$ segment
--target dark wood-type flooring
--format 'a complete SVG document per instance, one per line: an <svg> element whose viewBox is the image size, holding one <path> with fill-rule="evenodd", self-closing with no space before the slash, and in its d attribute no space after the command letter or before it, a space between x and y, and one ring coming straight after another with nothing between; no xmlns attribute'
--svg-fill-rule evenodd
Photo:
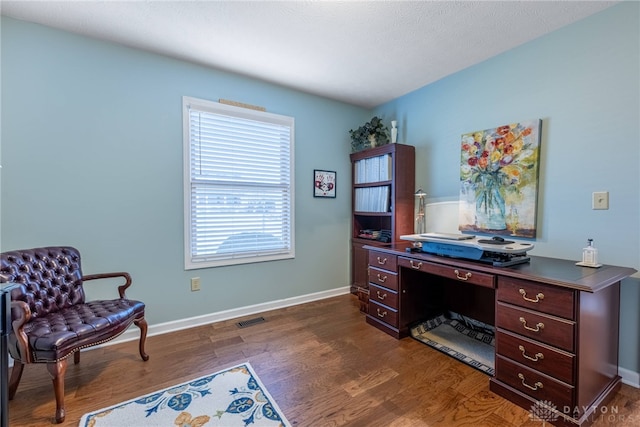
<svg viewBox="0 0 640 427"><path fill-rule="evenodd" d="M249 361L290 422L295 426L382 426L404 427L433 426L542 426L543 422L531 420L529 412L490 392L488 376L410 338L397 340L366 324L354 295L344 295L307 304L261 313L266 322L239 329L236 322L256 317L255 315L148 338L146 348L151 360L144 362L140 359L135 341L84 351L79 366L70 361L66 376L66 426L76 426L84 413L115 404L217 371L238 363ZM27 365L16 395L9 405L10 427L52 425L55 406L52 384L43 365ZM640 390L625 385L608 406L616 414L597 414L594 425L640 426Z"/></svg>

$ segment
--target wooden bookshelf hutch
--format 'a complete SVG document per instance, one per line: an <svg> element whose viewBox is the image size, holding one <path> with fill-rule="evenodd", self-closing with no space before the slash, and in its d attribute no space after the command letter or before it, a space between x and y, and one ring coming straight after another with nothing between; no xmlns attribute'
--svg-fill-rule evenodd
<svg viewBox="0 0 640 427"><path fill-rule="evenodd" d="M362 311L366 313L368 309L368 250L362 249L364 245L384 247L399 241L399 235L412 234L414 230L415 182L415 146L403 144L389 144L367 149L350 154L352 169L352 219L351 258L352 262L351 275L351 292L359 297Z"/></svg>

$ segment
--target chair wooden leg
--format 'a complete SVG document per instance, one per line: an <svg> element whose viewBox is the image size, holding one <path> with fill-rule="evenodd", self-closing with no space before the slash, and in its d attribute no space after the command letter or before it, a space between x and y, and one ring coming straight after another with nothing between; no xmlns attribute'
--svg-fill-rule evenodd
<svg viewBox="0 0 640 427"><path fill-rule="evenodd" d="M13 399L15 395L23 372L25 364L20 362L21 361L14 360L14 364L12 370L8 386L8 396L9 400Z"/></svg>
<svg viewBox="0 0 640 427"><path fill-rule="evenodd" d="M47 369L51 377L52 377L56 401L56 408L55 419L56 423L62 423L65 418L64 395L64 380L67 367L67 359L63 359L56 362L47 363Z"/></svg>
<svg viewBox="0 0 640 427"><path fill-rule="evenodd" d="M135 325L140 328L141 333L140 337L139 346L139 352L141 357L144 361L148 361L149 357L145 351L145 345L147 333L148 326L146 320L144 318L134 321Z"/></svg>
<svg viewBox="0 0 640 427"><path fill-rule="evenodd" d="M80 350L79 350L74 353L74 364L79 364L80 360Z"/></svg>

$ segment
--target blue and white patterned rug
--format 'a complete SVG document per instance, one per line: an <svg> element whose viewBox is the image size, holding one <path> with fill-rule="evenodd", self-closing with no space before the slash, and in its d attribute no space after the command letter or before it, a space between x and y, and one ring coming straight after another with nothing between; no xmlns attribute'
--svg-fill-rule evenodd
<svg viewBox="0 0 640 427"><path fill-rule="evenodd" d="M289 423L248 362L219 372L90 413L84 415L80 421L80 427L126 427L175 426L208 427L218 426L231 427L235 426L266 427L289 427Z"/></svg>

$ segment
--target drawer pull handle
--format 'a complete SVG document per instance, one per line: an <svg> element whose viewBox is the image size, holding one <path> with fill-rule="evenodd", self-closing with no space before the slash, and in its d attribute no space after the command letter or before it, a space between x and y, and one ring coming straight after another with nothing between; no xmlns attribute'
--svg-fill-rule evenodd
<svg viewBox="0 0 640 427"><path fill-rule="evenodd" d="M533 357L526 354L524 346L520 345L518 349L522 352L522 356L527 359L532 361L536 362L539 360L540 360L544 359L544 355L541 353L536 353Z"/></svg>
<svg viewBox="0 0 640 427"><path fill-rule="evenodd" d="M467 281L472 275L471 271L464 274L466 275L462 276L461 277L459 270L455 269L454 272L459 280Z"/></svg>
<svg viewBox="0 0 640 427"><path fill-rule="evenodd" d="M537 332L538 332L542 329L544 329L544 323L541 322L537 323L535 327L531 327L527 326L527 322L525 318L520 316L519 321L522 323L524 328L530 331Z"/></svg>
<svg viewBox="0 0 640 427"><path fill-rule="evenodd" d="M378 299L382 300L386 299L387 294L386 293L382 294L380 294L380 291L377 291L377 293Z"/></svg>
<svg viewBox="0 0 640 427"><path fill-rule="evenodd" d="M386 258L382 258L378 256L377 259L378 264L380 265L384 265L386 264L388 259Z"/></svg>
<svg viewBox="0 0 640 427"><path fill-rule="evenodd" d="M525 378L523 374L519 373L518 372L518 377L521 379L522 385L530 389L535 391L543 388L543 384L541 382L537 382L533 385L535 386L528 385L525 381Z"/></svg>
<svg viewBox="0 0 640 427"><path fill-rule="evenodd" d="M422 265L422 262L419 262L415 264L413 260L410 260L410 264L411 268L416 269L420 269Z"/></svg>
<svg viewBox="0 0 640 427"><path fill-rule="evenodd" d="M386 318L387 312L388 311L385 311L381 313L379 308L377 308L377 313L378 317L384 318L385 316Z"/></svg>
<svg viewBox="0 0 640 427"><path fill-rule="evenodd" d="M527 298L526 295L526 291L520 287L519 292L522 296L524 300L529 302L536 303L540 302L540 300L544 299L544 295L543 293L539 293L537 294L535 299Z"/></svg>
<svg viewBox="0 0 640 427"><path fill-rule="evenodd" d="M389 276L382 276L379 274L377 274L377 278L380 283L382 283L386 282L386 281L388 277Z"/></svg>

